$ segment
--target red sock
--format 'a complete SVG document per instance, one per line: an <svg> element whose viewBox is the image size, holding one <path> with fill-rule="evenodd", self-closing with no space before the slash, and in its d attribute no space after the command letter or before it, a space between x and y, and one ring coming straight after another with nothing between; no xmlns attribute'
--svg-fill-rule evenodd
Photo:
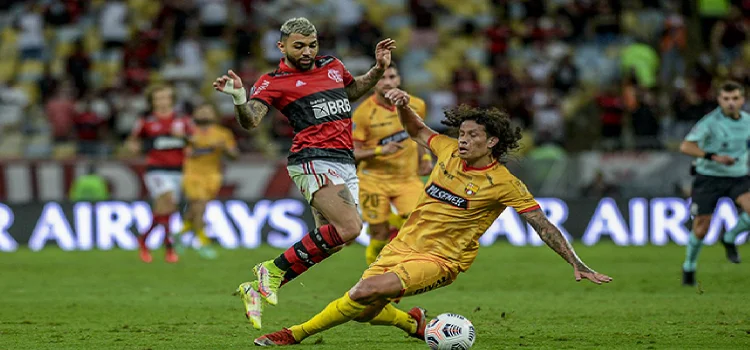
<svg viewBox="0 0 750 350"><path fill-rule="evenodd" d="M148 229L141 233L142 240L145 242L150 234L159 223L157 219L157 215L152 214L152 222Z"/></svg>
<svg viewBox="0 0 750 350"><path fill-rule="evenodd" d="M158 224L164 226L164 236L163 243L166 249L172 249L172 242L170 234L171 233L170 226L170 214L166 214L164 215L157 215L153 218Z"/></svg>
<svg viewBox="0 0 750 350"><path fill-rule="evenodd" d="M274 264L281 269L288 272L294 265L300 265L305 266L304 270L299 266L295 269L302 273L317 263L328 257L330 249L332 249L345 243L333 226L329 224L321 227L310 232L299 241L274 260Z"/></svg>

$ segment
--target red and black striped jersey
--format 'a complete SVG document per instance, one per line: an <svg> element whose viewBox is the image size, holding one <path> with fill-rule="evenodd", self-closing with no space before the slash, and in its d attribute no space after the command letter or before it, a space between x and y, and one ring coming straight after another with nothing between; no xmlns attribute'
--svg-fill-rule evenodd
<svg viewBox="0 0 750 350"><path fill-rule="evenodd" d="M173 113L169 117L163 118L159 118L152 114L138 120L135 125L132 131L132 135L145 141L145 147L147 154L147 170L182 170L184 155L184 149L186 142L184 137L177 137L173 136L174 132L189 134L192 130L192 123L189 117L179 116Z"/></svg>
<svg viewBox="0 0 750 350"><path fill-rule="evenodd" d="M251 90L249 97L275 108L288 118L295 134L288 158L288 164L300 164L316 159L323 159L336 162L354 164L351 116L351 107L345 87L354 82L354 78L339 59L331 56L320 56L315 59L313 68L307 71L300 71L288 66L282 59L277 70L260 77Z"/></svg>

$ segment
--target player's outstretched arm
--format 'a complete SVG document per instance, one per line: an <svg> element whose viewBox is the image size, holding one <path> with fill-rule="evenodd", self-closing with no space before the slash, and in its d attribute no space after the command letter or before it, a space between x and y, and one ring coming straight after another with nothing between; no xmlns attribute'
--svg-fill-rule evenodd
<svg viewBox="0 0 750 350"><path fill-rule="evenodd" d="M365 74L355 78L353 82L346 86L345 90L350 101L356 101L373 88L383 75L386 68L390 65L391 59L391 51L396 48L395 41L389 38L378 43L376 47L376 65Z"/></svg>
<svg viewBox="0 0 750 350"><path fill-rule="evenodd" d="M576 280L587 279L597 284L609 282L613 279L606 275L598 273L587 266L581 261L570 244L562 234L546 217L541 209L534 210L520 214L536 231L542 240L552 249L564 259L573 266Z"/></svg>
<svg viewBox="0 0 750 350"><path fill-rule="evenodd" d="M400 122L411 138L421 146L429 148L428 142L430 138L437 133L426 125L416 112L409 107L410 98L407 93L399 89L391 89L386 93L385 97L391 100L392 103L396 106Z"/></svg>
<svg viewBox="0 0 750 350"><path fill-rule="evenodd" d="M235 74L232 70L229 70L227 75L218 78L214 81L213 86L216 90L232 96L235 106L235 115L238 122L244 129L249 130L258 126L263 118L269 111L268 106L257 100L253 100L247 101L246 91L243 86L241 78Z"/></svg>

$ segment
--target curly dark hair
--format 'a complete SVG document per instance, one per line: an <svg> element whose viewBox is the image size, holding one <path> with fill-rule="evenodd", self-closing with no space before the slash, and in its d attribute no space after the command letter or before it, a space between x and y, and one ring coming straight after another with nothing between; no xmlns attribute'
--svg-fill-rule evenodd
<svg viewBox="0 0 750 350"><path fill-rule="evenodd" d="M474 108L463 104L445 111L445 118L441 123L457 130L464 121L471 120L484 127L488 137L492 136L497 137L499 141L492 149L492 155L497 159L504 157L519 146L519 142L522 137L520 127L514 127L511 123L510 116L505 112L493 107L489 108Z"/></svg>

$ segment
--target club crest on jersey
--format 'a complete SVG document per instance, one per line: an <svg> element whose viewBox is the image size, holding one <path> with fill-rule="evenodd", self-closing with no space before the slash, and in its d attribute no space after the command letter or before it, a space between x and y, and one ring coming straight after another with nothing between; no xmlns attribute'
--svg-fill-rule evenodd
<svg viewBox="0 0 750 350"><path fill-rule="evenodd" d="M340 72L341 71L339 71L335 69L329 69L328 72L328 77L337 83L341 83L343 82L343 78Z"/></svg>
<svg viewBox="0 0 750 350"><path fill-rule="evenodd" d="M478 186L472 183L468 183L465 188L465 193L470 196L475 194L478 192L479 188Z"/></svg>

